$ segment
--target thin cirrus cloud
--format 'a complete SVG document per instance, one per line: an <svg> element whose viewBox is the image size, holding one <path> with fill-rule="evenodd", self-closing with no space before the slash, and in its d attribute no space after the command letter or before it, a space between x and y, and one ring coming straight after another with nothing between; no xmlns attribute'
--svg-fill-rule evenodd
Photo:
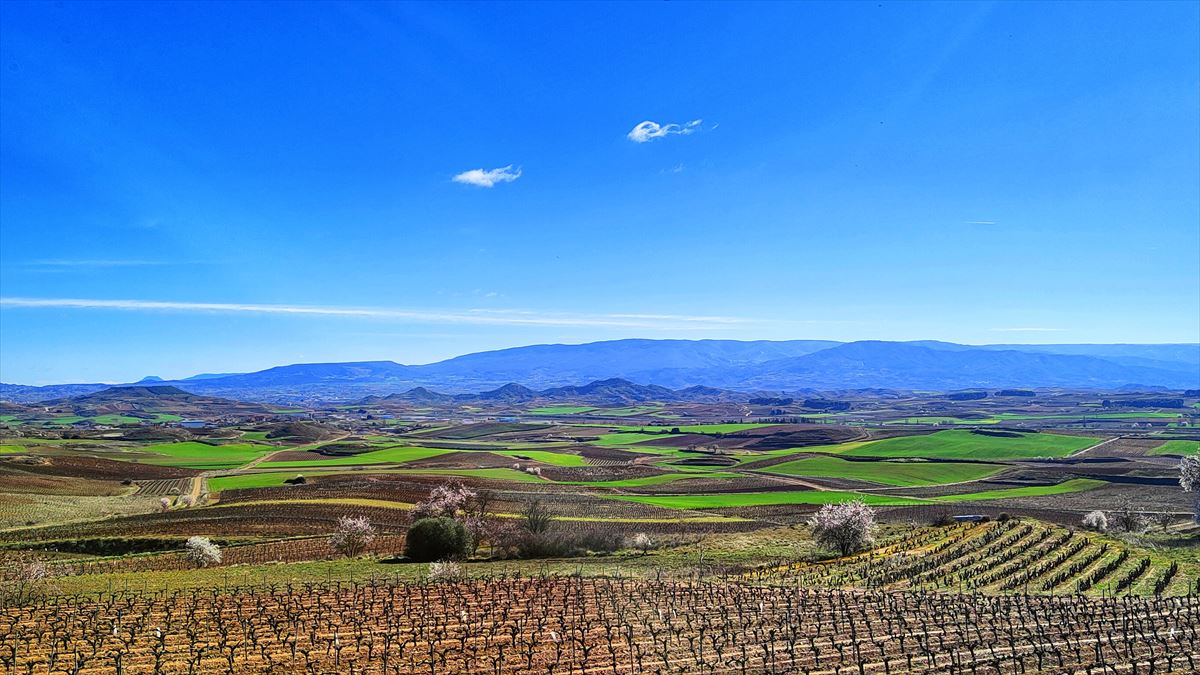
<svg viewBox="0 0 1200 675"><path fill-rule="evenodd" d="M682 124L670 123L661 125L655 122L647 120L636 125L627 135L628 140L638 143L645 143L657 138L661 138L671 135L690 135L699 129L702 119L697 119Z"/></svg>
<svg viewBox="0 0 1200 675"><path fill-rule="evenodd" d="M0 298L0 308L105 310L150 312L163 311L209 313L234 313L320 317L369 318L427 323L530 326L635 328L657 330L713 330L749 323L754 320L733 317L660 314L585 314L504 310L473 309L457 311L447 310L417 310L369 307L340 307L274 304L192 302L121 299L30 298Z"/></svg>
<svg viewBox="0 0 1200 675"><path fill-rule="evenodd" d="M472 185L480 187L490 188L499 183L513 182L522 176L522 170L518 167L514 169L514 165L510 164L506 166L488 170L481 169L474 169L462 172L452 177L453 182Z"/></svg>
<svg viewBox="0 0 1200 675"><path fill-rule="evenodd" d="M1012 332L1016 333L1023 332L1029 332L1033 333L1044 332L1064 332L1068 329L1063 328L1047 327L999 327L989 329L994 332Z"/></svg>

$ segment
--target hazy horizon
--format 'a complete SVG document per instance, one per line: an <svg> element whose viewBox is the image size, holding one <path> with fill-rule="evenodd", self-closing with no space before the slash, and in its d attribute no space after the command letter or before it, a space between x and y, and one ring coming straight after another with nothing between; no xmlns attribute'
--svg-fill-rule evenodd
<svg viewBox="0 0 1200 675"><path fill-rule="evenodd" d="M468 355L486 352L542 346L577 346L625 340L694 340L687 338L642 338L633 337L599 341L534 343L503 346L492 349L458 353L426 361L401 361L394 358L348 359L341 361L298 361L273 363L241 369L222 367L218 364L206 369L167 375L160 373L145 373L126 377L92 380L70 380L23 382L4 380L0 382L30 386L50 386L64 384L127 384L136 383L146 378L159 378L164 381L180 381L194 376L216 374L227 375L258 372L282 366L328 363L357 363L390 362L408 366L428 365ZM1018 347L1098 345L1107 346L1196 346L1200 351L1200 342L1128 343L1080 343L1038 342L1018 343L1014 342L992 343L956 343L951 341L918 339L894 341L899 342L945 342L971 347ZM872 339L854 340L829 340L822 338L787 338L776 340L767 340L748 338L737 342L829 341L843 344L876 341ZM720 338L697 338L693 341L717 340L728 341L734 339Z"/></svg>

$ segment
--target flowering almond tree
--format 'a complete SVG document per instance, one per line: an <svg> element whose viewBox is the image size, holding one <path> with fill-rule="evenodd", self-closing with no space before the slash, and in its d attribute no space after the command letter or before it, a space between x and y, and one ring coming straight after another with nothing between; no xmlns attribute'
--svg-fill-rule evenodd
<svg viewBox="0 0 1200 675"><path fill-rule="evenodd" d="M421 519L441 517L456 518L467 509L472 500L476 498L476 493L456 481L434 487L425 501L417 503L409 514L414 522Z"/></svg>
<svg viewBox="0 0 1200 675"><path fill-rule="evenodd" d="M845 556L863 549L872 543L876 526L874 511L861 500L856 500L842 503L825 505L808 521L818 542L827 548L838 551L840 555Z"/></svg>
<svg viewBox="0 0 1200 675"><path fill-rule="evenodd" d="M375 532L367 517L363 516L356 517L344 516L339 519L337 528L330 538L330 545L336 552L351 557L357 556L363 553L375 538Z"/></svg>
<svg viewBox="0 0 1200 675"><path fill-rule="evenodd" d="M188 539L185 545L184 557L193 564L199 567L205 567L218 564L223 560L220 548L207 537L193 536Z"/></svg>
<svg viewBox="0 0 1200 675"><path fill-rule="evenodd" d="M1194 455L1183 458L1180 463L1180 485L1185 491L1196 495L1194 518L1195 522L1200 523L1200 456Z"/></svg>

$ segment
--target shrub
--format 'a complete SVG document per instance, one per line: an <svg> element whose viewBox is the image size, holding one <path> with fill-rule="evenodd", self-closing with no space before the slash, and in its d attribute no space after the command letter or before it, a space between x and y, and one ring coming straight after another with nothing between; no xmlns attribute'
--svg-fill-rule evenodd
<svg viewBox="0 0 1200 675"><path fill-rule="evenodd" d="M1082 524L1083 528L1094 530L1100 532L1105 532L1108 528L1108 520L1106 515L1103 511L1095 510L1083 515Z"/></svg>
<svg viewBox="0 0 1200 675"><path fill-rule="evenodd" d="M946 510L940 510L935 512L931 518L931 525L938 527L944 527L952 525L956 522L954 518L950 512Z"/></svg>
<svg viewBox="0 0 1200 675"><path fill-rule="evenodd" d="M836 504L826 504L809 521L818 542L829 549L835 550L843 556L859 551L872 543L876 525L874 511L861 500L857 500Z"/></svg>
<svg viewBox="0 0 1200 675"><path fill-rule="evenodd" d="M430 563L428 577L429 581L448 581L458 579L462 577L462 568L457 562L449 561L439 561Z"/></svg>
<svg viewBox="0 0 1200 675"><path fill-rule="evenodd" d="M298 475L290 479L286 479L282 482L289 485L299 485L306 484L306 478L302 475Z"/></svg>
<svg viewBox="0 0 1200 675"><path fill-rule="evenodd" d="M525 530L533 534L541 534L546 532L549 528L553 519L552 514L545 507L539 499L531 498L526 501L522 511L522 525Z"/></svg>
<svg viewBox="0 0 1200 675"><path fill-rule="evenodd" d="M176 501L177 505L184 507L190 507L194 505L194 498L190 495L183 495L178 497Z"/></svg>
<svg viewBox="0 0 1200 675"><path fill-rule="evenodd" d="M614 532L595 531L573 532L553 532L547 531L536 533L525 531L518 534L515 549L520 558L556 558L581 556L589 552L602 553L610 553L621 549L624 544L624 537Z"/></svg>
<svg viewBox="0 0 1200 675"><path fill-rule="evenodd" d="M356 517L344 516L339 519L337 527L330 539L330 544L334 551L347 556L352 557L362 554L374 539L375 532L368 519L364 516Z"/></svg>
<svg viewBox="0 0 1200 675"><path fill-rule="evenodd" d="M171 506L171 500L166 497L161 497L158 501L159 510L164 512L169 510Z"/></svg>
<svg viewBox="0 0 1200 675"><path fill-rule="evenodd" d="M405 555L414 560L422 562L430 562L440 560L462 559L469 553L472 539L464 524L450 517L437 517L418 520L412 525L407 533L405 545Z"/></svg>
<svg viewBox="0 0 1200 675"><path fill-rule="evenodd" d="M184 558L192 564L201 567L218 564L223 560L220 548L207 537L193 536L188 539L185 545Z"/></svg>

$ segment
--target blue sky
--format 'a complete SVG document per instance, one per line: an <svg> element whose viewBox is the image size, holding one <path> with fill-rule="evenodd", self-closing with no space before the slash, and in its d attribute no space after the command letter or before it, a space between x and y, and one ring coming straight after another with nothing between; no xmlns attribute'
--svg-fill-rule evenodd
<svg viewBox="0 0 1200 675"><path fill-rule="evenodd" d="M0 5L0 379L7 382L114 381L257 369L290 362L387 359L413 364L500 346L631 337L938 339L967 343L1200 341L1200 4L1049 4L688 4L105 4L5 2Z"/></svg>

